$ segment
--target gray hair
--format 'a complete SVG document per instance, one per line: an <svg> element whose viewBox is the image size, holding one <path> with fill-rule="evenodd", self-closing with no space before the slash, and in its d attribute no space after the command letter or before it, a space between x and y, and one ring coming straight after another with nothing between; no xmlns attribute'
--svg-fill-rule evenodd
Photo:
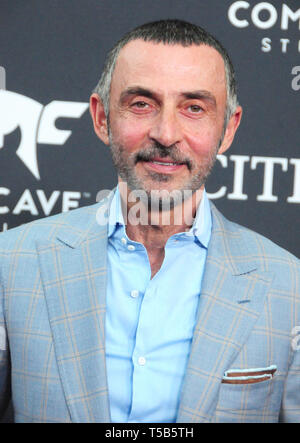
<svg viewBox="0 0 300 443"><path fill-rule="evenodd" d="M205 30L198 26L181 20L169 19L144 24L126 33L115 45L110 51L107 56L101 77L93 92L97 93L101 98L106 116L109 116L110 89L112 77L118 56L122 48L131 41L136 40L142 40L146 42L151 42L168 44L172 45L179 44L186 47L194 44L199 45L206 45L212 47L218 51L224 60L227 96L224 131L226 128L229 120L238 105L234 67L227 52L218 40Z"/></svg>

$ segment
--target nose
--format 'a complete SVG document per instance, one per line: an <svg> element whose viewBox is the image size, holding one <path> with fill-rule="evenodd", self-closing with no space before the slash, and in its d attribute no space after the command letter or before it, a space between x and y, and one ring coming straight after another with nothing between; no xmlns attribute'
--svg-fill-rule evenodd
<svg viewBox="0 0 300 443"><path fill-rule="evenodd" d="M149 132L149 137L153 140L157 141L162 145L168 147L177 143L181 142L181 131L179 123L177 120L176 113L173 109L167 107L163 107L160 111L152 125Z"/></svg>

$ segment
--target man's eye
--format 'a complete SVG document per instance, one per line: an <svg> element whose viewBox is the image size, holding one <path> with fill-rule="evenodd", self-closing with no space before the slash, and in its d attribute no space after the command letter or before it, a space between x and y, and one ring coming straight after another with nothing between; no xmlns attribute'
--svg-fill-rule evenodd
<svg viewBox="0 0 300 443"><path fill-rule="evenodd" d="M191 105L187 108L193 113L198 113L202 111L202 108L198 105Z"/></svg>
<svg viewBox="0 0 300 443"><path fill-rule="evenodd" d="M143 109L149 105L145 102L143 101L139 101L134 103L131 105L137 108Z"/></svg>

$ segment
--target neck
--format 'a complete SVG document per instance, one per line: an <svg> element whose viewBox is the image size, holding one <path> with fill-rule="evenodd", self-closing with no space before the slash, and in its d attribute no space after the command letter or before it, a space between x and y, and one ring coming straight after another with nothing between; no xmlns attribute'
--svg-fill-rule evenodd
<svg viewBox="0 0 300 443"><path fill-rule="evenodd" d="M130 197L130 190L120 182L119 185L123 215L126 225L126 233L131 240L142 243L147 248L148 252L157 253L161 252L164 248L167 241L172 235L189 230L193 223L197 209L201 201L204 187L201 188L195 192L187 199L170 209L162 211L150 209L148 207L148 203L137 198L133 203L132 194Z"/></svg>

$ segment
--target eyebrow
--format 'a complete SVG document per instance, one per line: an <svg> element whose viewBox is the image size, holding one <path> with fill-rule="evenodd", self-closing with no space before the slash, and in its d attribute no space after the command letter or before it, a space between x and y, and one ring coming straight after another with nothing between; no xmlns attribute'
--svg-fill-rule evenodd
<svg viewBox="0 0 300 443"><path fill-rule="evenodd" d="M120 98L120 102L122 103L130 96L136 95L140 95L152 99L158 99L158 96L159 95L150 90L142 87L134 87L136 86L128 88L122 92ZM209 102L216 107L216 100L214 95L210 92L206 90L196 90L194 91L185 91L180 93L180 96L187 99L195 99L204 100Z"/></svg>
<svg viewBox="0 0 300 443"><path fill-rule="evenodd" d="M122 103L130 96L136 95L140 95L148 98L155 99L157 95L150 90L140 87L129 87L121 93L120 100L121 104Z"/></svg>
<svg viewBox="0 0 300 443"><path fill-rule="evenodd" d="M216 106L216 100L214 95L208 91L204 90L199 90L195 91L191 91L183 92L181 94L184 98L191 99L198 99L208 101L215 106Z"/></svg>

